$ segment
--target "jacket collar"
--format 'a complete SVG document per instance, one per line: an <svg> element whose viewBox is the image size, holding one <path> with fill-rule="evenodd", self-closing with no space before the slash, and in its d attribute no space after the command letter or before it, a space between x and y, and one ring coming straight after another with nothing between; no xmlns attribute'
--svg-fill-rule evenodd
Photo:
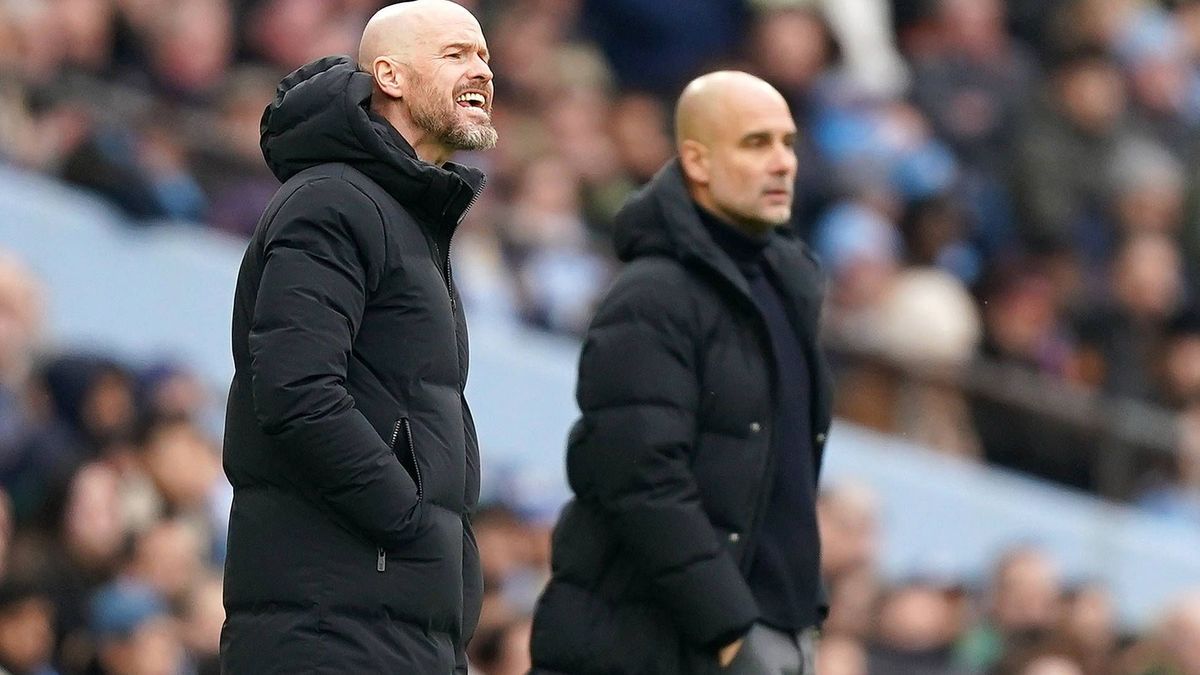
<svg viewBox="0 0 1200 675"><path fill-rule="evenodd" d="M617 215L615 236L618 255L624 261L647 255L665 255L704 269L719 278L722 283L735 290L742 299L754 306L747 280L734 262L713 239L703 223L684 181L681 167L677 159L664 166L647 185L626 204ZM816 259L787 226L772 232L763 253L766 264L803 325L797 327L815 331L824 284Z"/></svg>

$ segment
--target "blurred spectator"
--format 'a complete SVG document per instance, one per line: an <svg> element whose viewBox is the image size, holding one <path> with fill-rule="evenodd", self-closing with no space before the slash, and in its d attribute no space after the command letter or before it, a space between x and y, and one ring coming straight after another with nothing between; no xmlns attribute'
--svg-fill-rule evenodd
<svg viewBox="0 0 1200 675"><path fill-rule="evenodd" d="M1052 561L1039 550L1029 547L1017 547L1000 556L986 593L987 610L982 623L964 635L959 644L959 653L966 667L978 670L985 670L995 665L1007 654L1019 652L1039 644L1050 636L1060 616L1063 591L1057 569Z"/></svg>
<svg viewBox="0 0 1200 675"><path fill-rule="evenodd" d="M1197 97L1197 65L1189 53L1183 26L1165 8L1151 4L1142 4L1131 11L1114 34L1114 48L1128 74L1131 97L1140 121L1155 138L1170 148L1184 150L1200 119L1200 101Z"/></svg>
<svg viewBox="0 0 1200 675"><path fill-rule="evenodd" d="M21 416L22 394L32 370L35 351L39 343L44 318L43 293L40 283L24 265L10 253L0 250L0 438L0 442L11 441L17 433Z"/></svg>
<svg viewBox="0 0 1200 675"><path fill-rule="evenodd" d="M177 0L169 3L160 3L149 25L145 41L148 74L155 87L169 97L202 102L209 100L220 85L232 56L233 25L228 0Z"/></svg>
<svg viewBox="0 0 1200 675"><path fill-rule="evenodd" d="M669 112L661 100L648 95L630 93L618 99L612 111L612 134L622 166L634 182L640 185L648 182L673 155L673 144L668 135L670 125L668 121Z"/></svg>
<svg viewBox="0 0 1200 675"><path fill-rule="evenodd" d="M901 262L902 242L890 218L893 203L885 192L870 190L859 200L834 205L817 223L814 235L814 246L832 283L824 329L835 343L862 348L873 346L867 342L872 333L869 328L876 319L878 308L894 280Z"/></svg>
<svg viewBox="0 0 1200 675"><path fill-rule="evenodd" d="M165 600L176 605L181 605L191 587L200 576L203 568L204 539L193 528L178 520L158 522L137 538L131 560L125 571L126 576L144 585Z"/></svg>
<svg viewBox="0 0 1200 675"><path fill-rule="evenodd" d="M911 268L900 274L884 299L876 329L879 349L897 362L936 369L958 369L973 358L981 338L981 324L976 305L960 281L947 273L933 269Z"/></svg>
<svg viewBox="0 0 1200 675"><path fill-rule="evenodd" d="M120 479L118 473L106 464L95 462L82 467L71 482L61 514L60 528L51 534L26 530L14 545L13 577L38 579L42 581L54 605L56 642L59 646L59 662L69 673L82 669L91 657L88 600L94 588L111 580L125 557L128 529L119 493Z"/></svg>
<svg viewBox="0 0 1200 675"><path fill-rule="evenodd" d="M1074 342L1056 293L1053 279L1034 262L1026 261L993 270L981 287L983 302L984 336L981 352L986 356L1064 380L1077 380L1079 376Z"/></svg>
<svg viewBox="0 0 1200 675"><path fill-rule="evenodd" d="M961 372L973 357L980 339L981 327L976 304L958 279L936 269L911 268L900 272L891 282L870 317L872 327L870 352L913 369L922 379L907 379L883 384L878 391L889 401L885 409L892 411L892 419L885 421L884 430L903 435L927 446L953 454L972 457L979 455L978 439L974 435L965 398L952 382L944 379Z"/></svg>
<svg viewBox="0 0 1200 675"><path fill-rule="evenodd" d="M887 0L842 0L838 2L821 2L821 8L826 14L843 48L844 60L848 76L856 87L872 96L890 97L899 94L908 81L908 68L896 52L888 19L889 8ZM762 4L769 4L769 0L756 0Z"/></svg>
<svg viewBox="0 0 1200 675"><path fill-rule="evenodd" d="M132 375L124 366L104 356L88 355L63 355L45 365L42 376L57 418L61 420L88 457L97 457L115 444L125 443L131 440L136 420L136 409Z"/></svg>
<svg viewBox="0 0 1200 675"><path fill-rule="evenodd" d="M822 576L826 583L835 586L858 572L872 572L877 560L879 542L878 497L870 487L859 483L839 483L823 487L818 497L817 512L821 542L821 552Z"/></svg>
<svg viewBox="0 0 1200 675"><path fill-rule="evenodd" d="M49 4L60 29L65 65L95 74L104 74L110 67L113 56L115 36L117 25L117 9L114 2L90 0L58 0Z"/></svg>
<svg viewBox="0 0 1200 675"><path fill-rule="evenodd" d="M982 259L975 246L970 242L971 228L966 207L947 195L939 195L923 199L916 200L909 204L899 224L900 230L904 238L908 264L915 266L935 266L954 275L965 284L973 284L981 274Z"/></svg>
<svg viewBox="0 0 1200 675"><path fill-rule="evenodd" d="M869 652L869 672L873 675L954 675L969 672L956 664L954 647L963 630L954 602L948 591L920 580L904 583L884 594L879 603L875 638Z"/></svg>
<svg viewBox="0 0 1200 675"><path fill-rule="evenodd" d="M220 675L218 655L221 630L225 615L222 599L222 583L220 578L214 574L207 577L194 584L187 595L182 612L182 622L183 640L190 659L196 668L196 675Z"/></svg>
<svg viewBox="0 0 1200 675"><path fill-rule="evenodd" d="M989 177L1001 169L1004 152L1012 135L1027 92L1033 84L1034 67L1029 55L1005 31L1005 3L1000 0L937 0L934 22L934 38L928 52L915 54L913 74L913 98L929 118L937 134L951 145L964 163Z"/></svg>
<svg viewBox="0 0 1200 675"><path fill-rule="evenodd" d="M835 634L861 641L869 637L874 627L878 598L882 591L881 582L877 579L872 571L864 569L845 576L828 584L828 594L830 612L822 628L824 633Z"/></svg>
<svg viewBox="0 0 1200 675"><path fill-rule="evenodd" d="M247 238L251 234L263 210L278 186L278 181L264 163L259 145L259 123L266 105L280 77L274 70L244 66L230 73L219 96L218 113L214 128L210 131L211 142L195 150L194 163L197 169L197 179L211 198L209 214L213 226Z"/></svg>
<svg viewBox="0 0 1200 675"><path fill-rule="evenodd" d="M197 373L180 364L162 363L141 371L137 378L137 398L139 407L143 413L160 418L185 418L195 422L202 420L213 404L211 393Z"/></svg>
<svg viewBox="0 0 1200 675"><path fill-rule="evenodd" d="M1117 632L1114 600L1108 589L1098 584L1090 584L1067 590L1064 595L1062 615L1057 633L1059 641L1071 651L1083 675L1102 675L1108 672L1113 661L1117 645Z"/></svg>
<svg viewBox="0 0 1200 675"><path fill-rule="evenodd" d="M1182 264L1177 247L1162 234L1143 233L1129 237L1117 251L1111 265L1111 300L1108 305L1084 317L1079 328L1085 380L1114 394L1150 400L1155 396L1156 356L1164 345L1168 322L1180 306L1184 293Z"/></svg>
<svg viewBox="0 0 1200 675"><path fill-rule="evenodd" d="M1148 141L1130 141L1118 150L1111 172L1114 194L1114 218L1119 234L1127 236L1142 233L1160 234L1173 238L1179 234L1183 212L1185 183L1184 166L1164 147Z"/></svg>
<svg viewBox="0 0 1200 675"><path fill-rule="evenodd" d="M486 675L525 675L532 666L529 654L529 646L531 624L529 618L506 622L499 626L478 632L471 645L473 656L472 664Z"/></svg>
<svg viewBox="0 0 1200 675"><path fill-rule="evenodd" d="M153 418L146 425L141 435L137 465L131 473L139 479L147 481L151 489L146 506L155 518L166 516L181 518L201 539L201 553L204 559L218 564L223 562L232 496L232 489L222 472L219 455L211 440L189 418L166 416Z"/></svg>
<svg viewBox="0 0 1200 675"><path fill-rule="evenodd" d="M1086 675L1086 672L1070 652L1068 648L1051 643L1046 645L1015 653L999 665L995 670L996 675Z"/></svg>
<svg viewBox="0 0 1200 675"><path fill-rule="evenodd" d="M868 663L866 653L862 646L855 640L834 635L823 635L820 641L816 664L817 671L823 675L868 675Z"/></svg>
<svg viewBox="0 0 1200 675"><path fill-rule="evenodd" d="M41 452L33 438L43 421L37 403L31 378L43 320L42 290L40 284L23 264L10 254L0 251L0 486L7 494L4 500L8 509L7 496L14 498L18 518L25 519L45 498L45 485L51 477L65 473L72 459L69 451L64 449Z"/></svg>
<svg viewBox="0 0 1200 675"><path fill-rule="evenodd" d="M610 275L610 263L589 246L586 225L579 219L580 197L579 178L563 163L552 156L533 161L525 170L514 196L512 212L501 230L505 253L516 276L521 312L527 322L557 332L581 334L590 320L593 304Z"/></svg>
<svg viewBox="0 0 1200 675"><path fill-rule="evenodd" d="M155 420L148 424L140 440L140 458L144 469L164 501L165 512L173 514L205 514L208 501L213 494L217 481L221 480L218 454L209 441L191 421L182 417L168 417Z"/></svg>
<svg viewBox="0 0 1200 675"><path fill-rule="evenodd" d="M53 618L53 607L48 598L33 587L16 582L0 582L0 672L10 675L57 675L51 664L51 658L54 645Z"/></svg>
<svg viewBox="0 0 1200 675"><path fill-rule="evenodd" d="M1175 601L1167 613L1155 636L1159 651L1152 666L1145 671L1146 675L1171 674L1187 674L1200 672L1200 595L1192 594Z"/></svg>
<svg viewBox="0 0 1200 675"><path fill-rule="evenodd" d="M97 660L101 670L108 675L177 675L185 668L186 661L175 620L169 615L166 603L147 587L131 582L122 581L101 588L93 597L91 603L91 630L96 639Z"/></svg>
<svg viewBox="0 0 1200 675"><path fill-rule="evenodd" d="M519 518L512 510L502 505L484 505L479 508L472 519L477 544L482 564L485 594L502 589L505 581L517 573L521 564L521 556L518 550L521 525Z"/></svg>
<svg viewBox="0 0 1200 675"><path fill-rule="evenodd" d="M735 0L583 0L582 25L604 52L622 86L673 96L688 79L714 67L735 52L748 18L746 8Z"/></svg>
<svg viewBox="0 0 1200 675"><path fill-rule="evenodd" d="M1200 308L1187 308L1177 313L1166 326L1166 344L1162 351L1161 382L1157 399L1173 408L1183 410L1200 405Z"/></svg>
<svg viewBox="0 0 1200 675"><path fill-rule="evenodd" d="M840 48L823 14L814 5L788 4L758 12L753 23L748 55L757 70L757 74L777 88L787 99L797 117L803 118L813 90L828 73L830 66L838 60Z"/></svg>
<svg viewBox="0 0 1200 675"><path fill-rule="evenodd" d="M64 180L95 192L111 200L133 217L143 219L172 218L196 222L203 217L207 206L206 197L195 182L186 161L186 152L177 129L171 128L167 112L161 109L142 114L138 124L128 127L108 125L85 119L75 145L65 150L60 173Z"/></svg>
<svg viewBox="0 0 1200 675"><path fill-rule="evenodd" d="M1078 383L1082 378L1080 357L1074 332L1066 318L1066 311L1048 264L1039 259L1024 259L992 269L978 290L983 303L985 335L980 354L988 359L1005 363L1021 371L1040 374L1055 380ZM984 456L990 462L1083 489L1089 488L1093 483L1094 440L1087 434L1058 419L1053 415L1024 410L1021 404L982 392L971 399L971 413Z"/></svg>
<svg viewBox="0 0 1200 675"><path fill-rule="evenodd" d="M284 71L291 71L308 62L327 55L356 54L362 29L375 7L354 6L347 2L318 0L267 0L262 2L251 4L245 21L243 37L247 51Z"/></svg>
<svg viewBox="0 0 1200 675"><path fill-rule="evenodd" d="M1013 146L1015 154L1010 170L1018 211L1018 230L1028 244L1038 250L1064 246L1079 247L1087 259L1103 259L1113 228L1104 217L1110 188L1103 171L1080 171L1078 167L1102 167L1110 165L1117 149L1132 137L1124 126L1126 102L1121 73L1109 55L1097 49L1076 51L1063 58L1051 72L1045 99L1037 102L1035 109L1017 131Z"/></svg>

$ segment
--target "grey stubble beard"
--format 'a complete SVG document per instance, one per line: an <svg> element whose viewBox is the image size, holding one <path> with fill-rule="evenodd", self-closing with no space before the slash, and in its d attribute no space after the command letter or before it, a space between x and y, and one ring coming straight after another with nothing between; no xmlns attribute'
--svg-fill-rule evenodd
<svg viewBox="0 0 1200 675"><path fill-rule="evenodd" d="M490 123L477 123L460 121L454 111L437 106L436 102L440 94L422 80L418 85L418 96L410 104L410 114L417 127L439 139L443 144L454 149L472 151L493 149L498 141L498 133Z"/></svg>

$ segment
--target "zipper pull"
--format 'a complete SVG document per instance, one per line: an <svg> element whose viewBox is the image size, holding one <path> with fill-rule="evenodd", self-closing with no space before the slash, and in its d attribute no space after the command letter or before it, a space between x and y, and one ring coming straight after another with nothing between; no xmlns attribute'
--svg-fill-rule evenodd
<svg viewBox="0 0 1200 675"><path fill-rule="evenodd" d="M386 569L386 555L384 550L382 547L378 547L377 550L378 557L377 558L377 572L384 572Z"/></svg>

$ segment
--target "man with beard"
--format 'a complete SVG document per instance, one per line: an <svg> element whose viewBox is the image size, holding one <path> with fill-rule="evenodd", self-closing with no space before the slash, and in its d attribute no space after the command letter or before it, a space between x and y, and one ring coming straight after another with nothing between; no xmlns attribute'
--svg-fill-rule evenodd
<svg viewBox="0 0 1200 675"><path fill-rule="evenodd" d="M451 236L484 185L481 172L447 161L456 149L490 149L497 140L490 118L493 89L487 47L478 22L467 10L446 0L419 0L384 8L366 25L357 60L330 56L302 67L282 80L261 121L263 157L283 184L267 208L245 253L237 285L232 323L235 371L228 402L223 464L234 489L224 590L227 616L220 643L223 673L465 673L465 647L478 621L482 586L478 555L467 517L479 495L478 449L472 418L463 396L468 356L464 315L453 284L449 255Z"/></svg>
<svg viewBox="0 0 1200 675"><path fill-rule="evenodd" d="M666 166L616 217L616 249L627 264L601 304L587 334L580 362L577 397L582 416L567 441L567 472L575 498L563 512L553 538L553 577L539 601L532 631L534 673L725 673L767 675L812 675L816 627L823 616L815 495L830 416L829 377L816 344L823 281L814 258L789 228L797 160L793 145L798 132L783 97L765 81L741 72L717 72L695 79L681 94L676 113L677 159Z"/></svg>

